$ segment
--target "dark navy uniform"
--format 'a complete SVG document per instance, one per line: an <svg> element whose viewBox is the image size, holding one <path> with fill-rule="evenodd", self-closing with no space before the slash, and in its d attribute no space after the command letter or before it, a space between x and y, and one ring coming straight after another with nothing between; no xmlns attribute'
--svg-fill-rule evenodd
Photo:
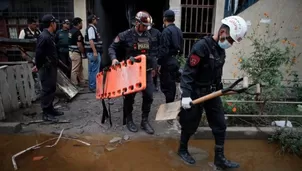
<svg viewBox="0 0 302 171"><path fill-rule="evenodd" d="M112 60L117 58L116 52L121 48L127 52L125 57L117 59L120 61L129 59L130 57L134 57L143 54L147 55L147 85L146 89L141 93L143 93L142 116L142 125L148 124L148 118L150 111L151 105L153 101L153 95L154 87L152 81L151 67L156 65L156 60L148 54L151 47L152 42L150 32L146 31L140 35L137 32L134 27L118 34L114 41L110 46L108 51L110 56ZM134 125L132 118L132 114L134 101L136 93L132 93L134 94L125 95L123 107L124 115L126 117L128 129L134 132L138 131L136 128L132 129ZM124 119L124 124L126 122ZM149 132L153 132L153 130Z"/></svg>
<svg viewBox="0 0 302 171"><path fill-rule="evenodd" d="M151 57L156 59L157 61L159 48L160 42L161 32L157 29L152 27L149 31L151 35L152 43L152 48L150 50L150 55ZM153 78L153 82L157 90L157 73ZM152 67L154 68L157 68L157 62L156 65Z"/></svg>
<svg viewBox="0 0 302 171"><path fill-rule="evenodd" d="M219 89L222 89L222 82L221 84L223 68L225 61L225 50L219 47L218 43L211 37L207 36L200 40L194 44L186 63L181 78L182 98L190 97L193 100L211 93ZM187 144L190 138L196 131L199 125L202 115L204 109L206 113L207 119L215 139L215 153L214 164L219 167L224 168L235 168L239 167L239 164L226 160L223 153L223 148L226 132L226 124L222 102L220 97L216 97L201 104L192 106L189 110L182 109L179 115L179 120L181 127L181 139L178 154L187 162L192 164L196 161L188 154Z"/></svg>
<svg viewBox="0 0 302 171"><path fill-rule="evenodd" d="M166 99L166 103L173 102L175 98L176 92L176 83L177 77L179 74L180 65L178 61L177 60L176 56L182 54L183 40L182 32L179 28L174 25L176 24L169 24L163 31L161 35L160 45L158 59L158 63L161 67L160 74L160 83L162 92L165 94Z"/></svg>
<svg viewBox="0 0 302 171"><path fill-rule="evenodd" d="M56 90L57 74L57 69L58 61L57 50L55 42L55 36L52 32L51 34L47 29L44 29L42 33L40 35L37 40L36 51L36 56L35 60L36 66L38 70L42 87L41 100L41 105L43 112L43 119L44 119L49 116L55 116L62 115L63 113L56 111L53 106L53 102L55 95ZM48 22L54 22L55 20L53 16L53 19L49 19L52 15L48 15Z"/></svg>
<svg viewBox="0 0 302 171"><path fill-rule="evenodd" d="M70 68L71 66L71 61L69 55L69 48L68 50L69 42L69 30L64 30L62 29L56 32L56 34L55 41L57 45L59 59L68 67ZM64 72L67 77L70 78L71 70L63 67L59 68Z"/></svg>

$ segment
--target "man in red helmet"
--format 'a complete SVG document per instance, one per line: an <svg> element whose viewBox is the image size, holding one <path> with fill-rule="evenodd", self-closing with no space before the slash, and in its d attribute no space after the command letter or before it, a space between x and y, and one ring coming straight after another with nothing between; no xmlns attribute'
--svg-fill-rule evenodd
<svg viewBox="0 0 302 171"><path fill-rule="evenodd" d="M152 38L150 34L147 30L148 26L151 26L151 18L149 12L141 11L136 14L135 20L136 19L134 27L118 34L110 46L108 50L112 61L112 65L115 65L119 63L119 61L130 59L134 59L133 57L143 54L147 55L147 86L143 93L142 116L141 127L146 133L151 134L155 133L152 127L148 122L148 118L150 111L151 105L153 101L153 95L154 87L153 83L152 78L155 74L156 63L156 59L149 54L149 50L152 42ZM136 93L125 95L123 105L123 111L124 115L123 124L126 124L129 131L133 132L137 132L138 130L137 126L134 124L132 116L133 106L134 101ZM119 59L116 52L120 50L124 50L126 55L120 58Z"/></svg>

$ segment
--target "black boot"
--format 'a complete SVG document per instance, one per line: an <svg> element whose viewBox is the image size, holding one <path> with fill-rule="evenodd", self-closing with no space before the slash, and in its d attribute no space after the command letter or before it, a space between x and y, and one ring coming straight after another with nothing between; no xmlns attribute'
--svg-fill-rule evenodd
<svg viewBox="0 0 302 171"><path fill-rule="evenodd" d="M138 128L137 127L134 123L133 121L132 114L129 114L126 119L126 123L127 121L126 125L129 131L134 132L138 132Z"/></svg>
<svg viewBox="0 0 302 171"><path fill-rule="evenodd" d="M43 112L42 119L45 121L54 122L58 122L58 120L55 116L48 112Z"/></svg>
<svg viewBox="0 0 302 171"><path fill-rule="evenodd" d="M59 111L55 109L53 109L51 113L52 113L53 116L59 116L64 115L64 112Z"/></svg>
<svg viewBox="0 0 302 171"><path fill-rule="evenodd" d="M154 134L154 130L150 124L149 125L148 119L148 115L144 114L143 115L141 125L141 129L145 131L146 133L150 134Z"/></svg>
<svg viewBox="0 0 302 171"><path fill-rule="evenodd" d="M224 169L222 170L227 169L238 168L241 166L238 163L227 160L224 155L224 150L223 146L217 146L216 144L215 149L215 155L214 162L215 166L219 169Z"/></svg>
<svg viewBox="0 0 302 171"><path fill-rule="evenodd" d="M193 157L192 157L188 151L188 142L190 138L190 135L186 133L185 134L182 130L181 134L180 143L178 151L178 155L180 156L182 160L188 164L191 164L192 165L196 163L196 162Z"/></svg>

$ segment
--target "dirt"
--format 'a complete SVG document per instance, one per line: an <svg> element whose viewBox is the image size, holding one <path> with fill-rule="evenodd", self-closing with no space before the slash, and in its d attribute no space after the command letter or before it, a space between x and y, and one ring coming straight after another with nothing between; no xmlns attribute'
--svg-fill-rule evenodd
<svg viewBox="0 0 302 171"><path fill-rule="evenodd" d="M55 106L60 110L64 112L64 116L58 117L63 120L69 120L71 123L57 124L45 124L41 123L28 125L23 125L23 133L32 133L36 132L43 133L47 133L58 132L64 128L66 134L76 134L81 135L94 134L119 134L123 133L128 134L133 136L137 136L146 135L146 133L142 131L137 132L139 133L134 134L128 131L126 127L122 125L122 109L123 99L121 98L112 99L111 101L114 103L111 107L111 110L113 126L110 129L109 123L101 124L102 108L101 101L95 99L95 94L91 93L86 93L82 94L78 94L72 101L68 103L64 103L61 99ZM154 136L160 136L171 135L171 133L180 131L176 127L170 125L165 122L156 122L154 121L157 109L160 104L164 103L164 95L160 92L155 92L154 95L154 102L153 102L149 118L151 124L154 128L156 132ZM30 109L22 110L9 115L7 121L27 122L41 119L41 110L39 102L36 102ZM139 126L141 119L141 113L142 97L141 93L137 93L135 101L133 115L135 123ZM29 112L32 115L28 115ZM36 114L33 117L32 114Z"/></svg>
<svg viewBox="0 0 302 171"><path fill-rule="evenodd" d="M84 136L79 139L92 143L91 146L84 146L77 142L70 140L61 139L55 147L51 148L43 148L28 152L18 157L16 161L20 171L40 170L49 171L64 171L68 170L79 171L88 170L117 171L139 171L143 170L147 171L152 170L165 171L169 170L174 171L210 171L214 169L209 165L213 162L213 140L193 140L190 144L190 152L197 161L196 165L190 166L183 163L175 153L178 143L176 139L164 138L138 138L119 144L111 151L105 150L108 147L109 141L112 137L98 136ZM268 145L267 141L255 140L229 140L225 146L226 156L230 159L239 162L242 168L236 170L243 171L298 171L302 170L302 160L294 156L287 155L283 156L276 153L277 149L275 145ZM11 156L20 151L39 142L49 139L49 136L37 134L29 136L24 135L14 136L0 136L0 164L1 170L6 171L13 170ZM33 157L43 156L44 158L37 161L33 161ZM53 144L55 140L48 143Z"/></svg>

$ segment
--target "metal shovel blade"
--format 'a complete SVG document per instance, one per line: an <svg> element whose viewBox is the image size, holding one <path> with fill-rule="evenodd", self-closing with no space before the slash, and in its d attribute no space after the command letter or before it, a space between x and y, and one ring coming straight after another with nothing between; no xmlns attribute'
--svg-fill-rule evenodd
<svg viewBox="0 0 302 171"><path fill-rule="evenodd" d="M167 103L165 104L161 104L158 110L156 115L156 119L154 119L158 121L165 120L169 120L176 119L181 109L181 103L180 101L176 101L176 102Z"/></svg>

